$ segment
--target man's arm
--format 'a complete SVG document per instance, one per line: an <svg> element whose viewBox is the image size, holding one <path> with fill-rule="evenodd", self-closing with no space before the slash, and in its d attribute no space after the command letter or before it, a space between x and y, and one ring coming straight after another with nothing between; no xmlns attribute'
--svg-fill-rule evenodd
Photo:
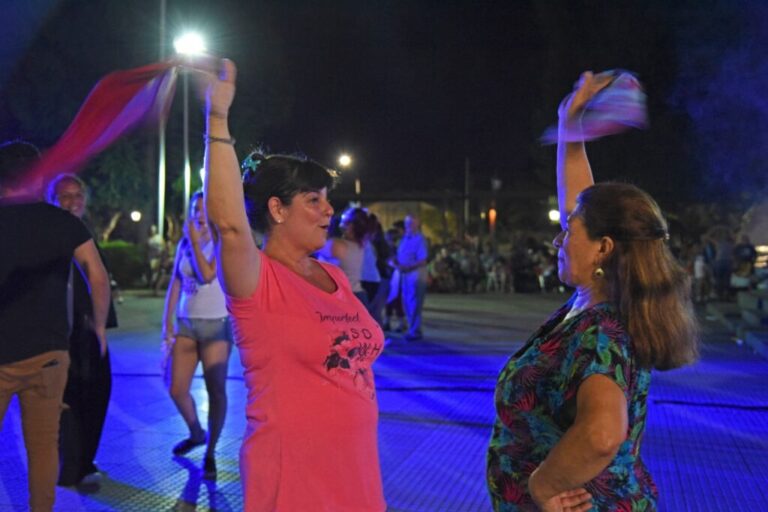
<svg viewBox="0 0 768 512"><path fill-rule="evenodd" d="M74 258L81 270L88 284L93 308L93 329L99 339L101 355L105 356L107 347L106 332L106 323L109 309L110 297L110 282L109 277L93 240L89 239L74 250Z"/></svg>

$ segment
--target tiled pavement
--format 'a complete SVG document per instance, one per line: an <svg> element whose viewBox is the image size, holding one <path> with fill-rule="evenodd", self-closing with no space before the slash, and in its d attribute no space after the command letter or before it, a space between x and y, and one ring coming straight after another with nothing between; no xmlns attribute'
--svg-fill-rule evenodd
<svg viewBox="0 0 768 512"><path fill-rule="evenodd" d="M380 412L380 450L385 492L391 511L468 512L489 510L484 483L484 452L492 419L492 392L496 374L506 358L563 298L554 296L516 295L430 295L427 301L426 322L428 339L409 344L395 338L376 365ZM713 325L707 325L702 361L692 367L654 375L643 454L661 490L661 511L768 511L768 361L731 341ZM232 357L228 384L229 416L218 450L219 480L213 484L200 479L201 450L179 458L171 457L169 448L187 432L162 384L158 366L161 299L130 293L119 309L121 328L110 333L114 377L112 401L97 462L107 475L100 492L84 495L71 488L58 488L56 511L242 510L242 500L237 468L237 453L244 426L244 389L237 354ZM21 440L18 408L14 401L0 432L0 510L25 510L27 499L25 454ZM200 409L206 406L203 381L198 377L192 385Z"/></svg>

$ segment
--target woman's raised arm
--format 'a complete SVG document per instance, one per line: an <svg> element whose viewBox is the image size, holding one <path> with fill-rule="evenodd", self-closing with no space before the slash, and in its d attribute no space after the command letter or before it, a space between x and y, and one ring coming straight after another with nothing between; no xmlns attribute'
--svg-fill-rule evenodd
<svg viewBox="0 0 768 512"><path fill-rule="evenodd" d="M258 281L260 262L259 251L254 241L245 211L243 190L238 159L234 149L234 141L231 137L228 125L229 109L234 98L236 69L232 61L223 58L220 69L210 73L203 72L208 79L206 95L206 112L207 126L205 156L206 177L204 187L207 214L210 222L219 235L218 250L219 274L222 285L227 294L238 297L248 297L255 291Z"/></svg>
<svg viewBox="0 0 768 512"><path fill-rule="evenodd" d="M590 72L586 72L581 75L576 91L565 98L559 108L557 155L557 187L561 226L565 229L567 224L567 216L575 209L577 195L583 190L594 184L592 173L583 142L565 142L564 135L567 125L571 130L575 123L579 123L585 107L598 92L610 84L613 79L613 74L605 73L594 75Z"/></svg>

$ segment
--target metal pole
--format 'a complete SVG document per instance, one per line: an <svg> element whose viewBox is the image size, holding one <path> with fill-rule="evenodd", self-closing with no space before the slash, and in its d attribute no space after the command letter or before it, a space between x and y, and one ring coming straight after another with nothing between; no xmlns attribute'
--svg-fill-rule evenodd
<svg viewBox="0 0 768 512"><path fill-rule="evenodd" d="M166 159L165 150L166 146L165 133L165 121L164 116L160 116L158 128L158 201L157 224L158 234L163 241L164 239L165 193L166 171ZM165 56L165 37L166 0L160 0L160 26L159 33L160 37L159 54L159 60L164 60Z"/></svg>
<svg viewBox="0 0 768 512"><path fill-rule="evenodd" d="M463 230L462 237L467 233L469 228L470 210L470 161L468 157L465 158L464 195Z"/></svg>
<svg viewBox="0 0 768 512"><path fill-rule="evenodd" d="M183 140L184 162L184 208L183 217L185 220L188 218L189 202L191 191L191 170L189 154L189 121L188 74L185 70L183 78Z"/></svg>

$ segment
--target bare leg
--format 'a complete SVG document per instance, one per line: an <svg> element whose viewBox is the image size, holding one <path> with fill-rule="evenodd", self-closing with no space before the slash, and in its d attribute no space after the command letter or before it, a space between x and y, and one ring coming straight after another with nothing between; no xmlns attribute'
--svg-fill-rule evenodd
<svg viewBox="0 0 768 512"><path fill-rule="evenodd" d="M206 457L214 456L216 444L220 436L225 420L227 406L226 383L228 362L231 352L232 343L224 340L215 340L217 341L206 342L201 345L201 358L203 366L204 376L209 398L209 409L208 420L209 436Z"/></svg>
<svg viewBox="0 0 768 512"><path fill-rule="evenodd" d="M198 419L195 402L190 392L191 383L199 358L196 341L182 336L177 336L172 353L172 371L170 395L188 427L191 440L200 441L205 435Z"/></svg>

